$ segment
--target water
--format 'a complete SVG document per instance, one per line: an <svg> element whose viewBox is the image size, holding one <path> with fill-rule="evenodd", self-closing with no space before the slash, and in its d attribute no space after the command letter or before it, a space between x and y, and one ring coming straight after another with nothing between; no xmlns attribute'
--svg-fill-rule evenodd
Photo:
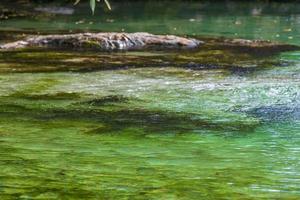
<svg viewBox="0 0 300 200"><path fill-rule="evenodd" d="M0 199L300 199L300 74L300 52L286 52L267 59L281 63L269 66L243 54L235 54L241 60L230 57L226 63L238 63L247 71L238 72L230 68L219 68L198 70L177 66L160 66L156 64L178 54L173 52L134 52L109 55L99 55L89 52L26 52L1 53L0 98ZM158 33L236 37L255 39L269 39L299 45L299 4L203 3L112 3L115 10L111 13L99 10L96 16L90 16L87 5L77 8L73 15L45 15L41 20L33 18L14 18L0 21L2 34L15 30L14 34L30 31L53 32L87 30L124 31L146 31ZM102 65L96 63L103 57L120 65L139 61L148 66L115 70L101 70ZM213 55L200 53L180 55L181 62ZM216 54L224 52L212 51Z"/></svg>

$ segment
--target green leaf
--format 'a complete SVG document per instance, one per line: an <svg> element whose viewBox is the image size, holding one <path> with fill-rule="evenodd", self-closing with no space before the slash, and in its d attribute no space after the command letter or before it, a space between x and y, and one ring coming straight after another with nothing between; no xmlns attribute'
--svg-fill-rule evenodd
<svg viewBox="0 0 300 200"><path fill-rule="evenodd" d="M94 14L96 5L96 0L90 0L90 6L93 14Z"/></svg>
<svg viewBox="0 0 300 200"><path fill-rule="evenodd" d="M110 4L108 0L104 0L105 3L108 9L111 10L111 8Z"/></svg>
<svg viewBox="0 0 300 200"><path fill-rule="evenodd" d="M76 0L74 4L75 5L77 5L80 1L81 0Z"/></svg>

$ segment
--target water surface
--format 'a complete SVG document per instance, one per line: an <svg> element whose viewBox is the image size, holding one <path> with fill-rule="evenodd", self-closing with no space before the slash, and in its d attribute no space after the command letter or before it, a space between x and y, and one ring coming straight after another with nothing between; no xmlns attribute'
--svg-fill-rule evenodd
<svg viewBox="0 0 300 200"><path fill-rule="evenodd" d="M256 65L254 61L239 64L253 70L235 71L228 68L196 69L178 66L149 66L102 70L80 71L73 70L69 63L59 65L67 70L54 69L55 59L66 54L16 52L10 55L1 52L0 97L0 199L300 199L300 52L294 51L276 55L268 59L279 61L279 65ZM4 34L34 31L38 32L85 31L148 31L153 33L222 36L255 39L268 39L299 45L299 4L203 3L175 3L167 1L163 3L112 3L114 9L111 13L99 10L95 16L90 16L87 6L76 7L73 15L47 15L40 18L13 18L0 21L0 31ZM159 55L158 63L171 55L167 52L129 52L134 57L140 58ZM75 62L80 53L68 53L67 58ZM93 67L94 63L84 60L82 65ZM31 67L39 70L17 71ZM92 60L95 54L85 53ZM50 64L43 61L48 58L52 60ZM117 58L128 58L121 53Z"/></svg>

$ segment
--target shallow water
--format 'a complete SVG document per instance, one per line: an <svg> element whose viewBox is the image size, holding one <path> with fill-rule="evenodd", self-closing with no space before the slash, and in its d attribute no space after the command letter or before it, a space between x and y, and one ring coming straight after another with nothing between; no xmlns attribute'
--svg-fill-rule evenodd
<svg viewBox="0 0 300 200"><path fill-rule="evenodd" d="M103 70L77 71L78 65L93 68L96 63L81 59L95 58L93 53L85 52L83 56L79 52L41 54L24 51L8 55L2 52L0 67L0 199L300 199L300 52L287 52L267 58L282 64L276 65L257 64L257 58L233 60L234 65L238 62L242 70L235 71L230 68L197 69L178 66L157 65L173 56L173 52L132 52L125 54L115 54L118 66L127 61L128 55L142 60L150 57L155 61L146 66ZM167 2L158 4L142 3L113 3L114 9L112 13L104 12L90 17L86 6L78 7L73 15L58 15L44 16L43 20L28 18L14 18L0 21L0 31L31 31L56 32L74 30L106 30L147 31L158 33L209 35L273 40L299 44L298 4L255 4L238 4L200 3L180 4ZM200 58L200 54L186 54L179 55L187 60ZM73 60L74 66L60 58ZM85 22L75 24L84 17ZM57 65L67 70L57 69ZM169 9L156 9L169 6ZM50 62L44 62L46 57Z"/></svg>

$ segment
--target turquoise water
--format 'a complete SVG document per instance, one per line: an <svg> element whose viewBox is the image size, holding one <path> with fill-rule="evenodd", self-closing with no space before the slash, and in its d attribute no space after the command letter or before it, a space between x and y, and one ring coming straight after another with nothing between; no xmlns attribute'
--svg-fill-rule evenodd
<svg viewBox="0 0 300 200"><path fill-rule="evenodd" d="M202 1L198 2L162 1L130 2L124 1L122 2L112 2L113 11L109 11L103 6L97 8L94 17L91 13L88 3L82 3L74 7L68 4L62 7L66 9L73 9L73 15L52 15L50 10L58 6L54 3L47 6L40 4L36 5L36 8L45 7L50 9L49 13L28 18L24 17L14 18L0 21L1 30L35 30L40 32L47 31L80 31L84 30L103 31L118 31L135 32L137 31L166 34L208 35L232 37L237 37L253 39L267 39L299 44L300 26L299 18L300 10L298 3L231 2L223 3ZM32 9L34 6L20 6L21 10L28 9Z"/></svg>
<svg viewBox="0 0 300 200"><path fill-rule="evenodd" d="M37 54L33 52L29 58L17 51L14 62L1 52L0 98L0 199L300 199L300 51L281 53L270 58L285 64L263 67L256 67L244 73L237 73L225 68L196 70L174 66L155 67L149 66L115 70L98 70L90 72L61 71L54 67L49 73L49 66L43 62L50 54ZM30 31L53 32L86 30L117 31L146 31L158 33L236 37L255 39L264 39L299 44L299 4L191 3L112 3L114 9L111 13L99 10L95 16L90 16L88 6L76 7L74 15L46 15L42 19L28 18L14 18L0 21L0 29L4 34L14 30L14 34ZM158 52L131 52L139 59L158 54L167 59L171 54ZM39 66L46 72L15 73L17 68ZM74 62L80 57L77 53L68 53L68 59ZM245 64L251 68L255 61L251 60ZM84 60L80 60L85 65L94 65ZM52 67L56 57L51 57ZM30 59L25 64L23 59ZM85 18L84 22L77 22Z"/></svg>

